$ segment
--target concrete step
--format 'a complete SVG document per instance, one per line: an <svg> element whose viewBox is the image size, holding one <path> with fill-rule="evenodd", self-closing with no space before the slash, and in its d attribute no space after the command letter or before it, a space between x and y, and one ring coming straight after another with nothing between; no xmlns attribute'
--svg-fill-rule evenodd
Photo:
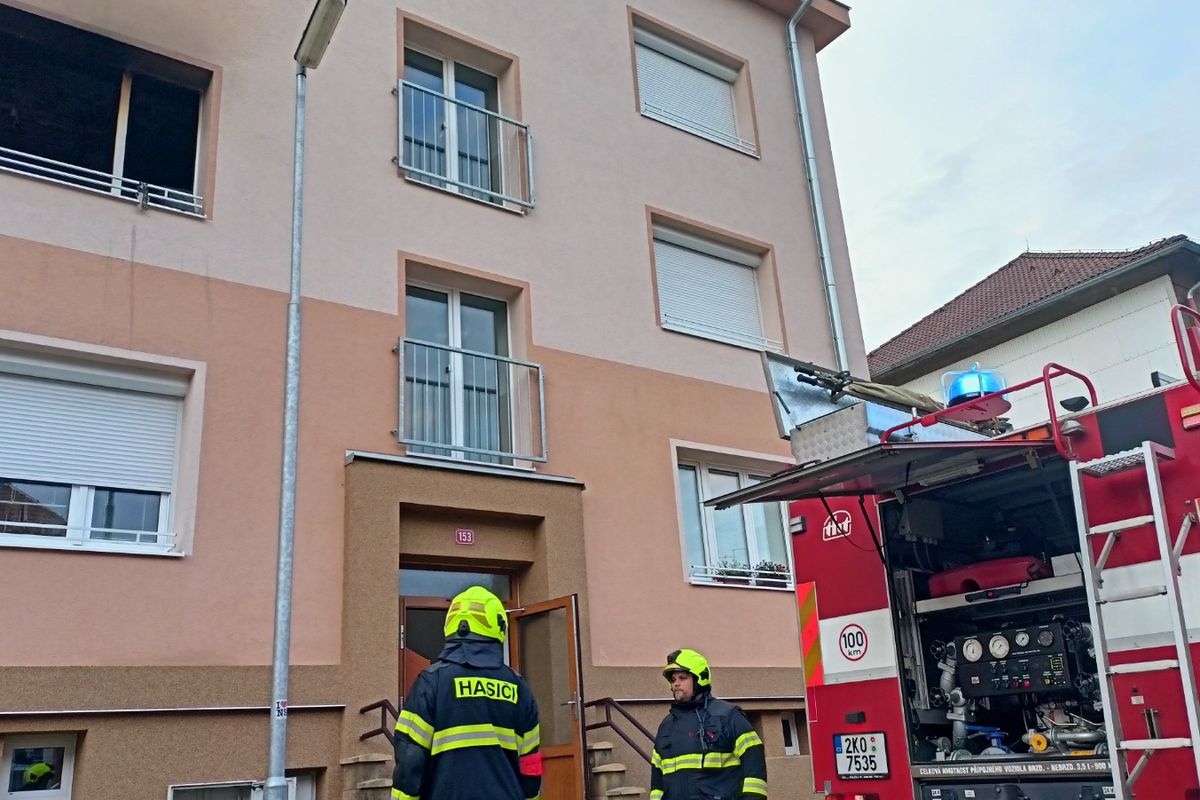
<svg viewBox="0 0 1200 800"><path fill-rule="evenodd" d="M382 788L390 791L392 784L392 779L388 778L379 778L359 782L355 788L361 789L377 789Z"/></svg>
<svg viewBox="0 0 1200 800"><path fill-rule="evenodd" d="M610 763L596 766L591 769L591 797L604 797L608 791L619 788L623 783L626 772L625 765L618 763Z"/></svg>
<svg viewBox="0 0 1200 800"><path fill-rule="evenodd" d="M593 767L603 765L611 762L614 746L611 742L603 741L589 743L587 746L587 760L589 767Z"/></svg>
<svg viewBox="0 0 1200 800"><path fill-rule="evenodd" d="M394 756L390 753L366 753L344 759L339 762L340 765L346 766L355 764L385 762L390 761Z"/></svg>
<svg viewBox="0 0 1200 800"><path fill-rule="evenodd" d="M609 790L604 795L609 798L628 798L642 796L647 792L644 788L638 787L624 786Z"/></svg>

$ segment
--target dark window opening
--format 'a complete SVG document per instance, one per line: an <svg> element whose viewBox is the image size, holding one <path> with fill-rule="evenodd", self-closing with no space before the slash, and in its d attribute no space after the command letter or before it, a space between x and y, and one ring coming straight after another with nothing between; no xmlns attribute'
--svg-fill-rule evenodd
<svg viewBox="0 0 1200 800"><path fill-rule="evenodd" d="M0 4L0 149L0 168L127 197L136 197L138 182L150 184L150 203L197 213L200 208L182 199L195 191L197 151L202 98L212 76L209 71Z"/></svg>

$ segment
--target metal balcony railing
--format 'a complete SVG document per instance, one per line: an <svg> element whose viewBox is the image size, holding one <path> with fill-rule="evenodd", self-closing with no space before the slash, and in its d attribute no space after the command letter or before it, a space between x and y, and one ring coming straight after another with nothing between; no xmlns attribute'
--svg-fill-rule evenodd
<svg viewBox="0 0 1200 800"><path fill-rule="evenodd" d="M690 569L693 583L719 583L748 586L779 588L790 588L794 585L791 570L785 571L754 569L743 566L734 567L727 565L716 566L700 565L691 565Z"/></svg>
<svg viewBox="0 0 1200 800"><path fill-rule="evenodd" d="M413 339L401 339L397 348L400 370L398 439L410 453L462 458L479 462L509 464L519 461L546 462L547 456L542 365Z"/></svg>
<svg viewBox="0 0 1200 800"><path fill-rule="evenodd" d="M526 208L534 208L533 143L528 124L400 79L396 89L398 100L398 163L410 179L456 192L481 201L501 205L510 204Z"/></svg>
<svg viewBox="0 0 1200 800"><path fill-rule="evenodd" d="M171 188L134 180L0 146L0 170L17 174L68 187L105 195L136 204L143 209L153 208L198 217L204 216L203 198L199 195Z"/></svg>

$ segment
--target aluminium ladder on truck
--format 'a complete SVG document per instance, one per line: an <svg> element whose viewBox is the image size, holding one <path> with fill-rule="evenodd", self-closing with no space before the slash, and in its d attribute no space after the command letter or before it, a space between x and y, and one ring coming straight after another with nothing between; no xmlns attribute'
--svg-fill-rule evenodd
<svg viewBox="0 0 1200 800"><path fill-rule="evenodd" d="M1179 559L1196 516L1188 512L1173 543L1170 538L1158 462L1174 459L1174 450L1147 440L1140 447L1085 462L1071 462L1071 478L1084 566L1083 572L1092 625L1101 699L1106 717L1109 755L1112 766L1115 800L1133 800L1135 784L1157 750L1189 749L1200 777L1200 706L1192 667L1187 628L1181 600ZM1175 671L1182 687L1190 736L1173 738L1125 739L1114 700L1113 677L1122 674ZM1102 612L1103 605L1165 595L1176 658L1111 665ZM1154 563L1161 565L1163 583L1107 592L1103 590L1105 564L1124 531L1154 525L1159 557ZM1094 526L1088 524L1085 477L1098 481L1135 470L1145 473L1152 514ZM1098 557L1093 557L1092 539L1104 538ZM1125 756L1132 751L1142 753L1131 769Z"/></svg>

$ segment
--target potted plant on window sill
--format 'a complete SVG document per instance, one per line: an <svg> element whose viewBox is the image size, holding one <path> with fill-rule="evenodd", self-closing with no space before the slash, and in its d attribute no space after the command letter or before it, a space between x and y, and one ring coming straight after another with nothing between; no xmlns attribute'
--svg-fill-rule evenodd
<svg viewBox="0 0 1200 800"><path fill-rule="evenodd" d="M720 562L713 576L714 582L729 584L750 584L750 572L748 564L727 559Z"/></svg>
<svg viewBox="0 0 1200 800"><path fill-rule="evenodd" d="M764 560L755 565L753 573L754 585L761 586L786 587L788 583L787 575L789 567L785 564Z"/></svg>

